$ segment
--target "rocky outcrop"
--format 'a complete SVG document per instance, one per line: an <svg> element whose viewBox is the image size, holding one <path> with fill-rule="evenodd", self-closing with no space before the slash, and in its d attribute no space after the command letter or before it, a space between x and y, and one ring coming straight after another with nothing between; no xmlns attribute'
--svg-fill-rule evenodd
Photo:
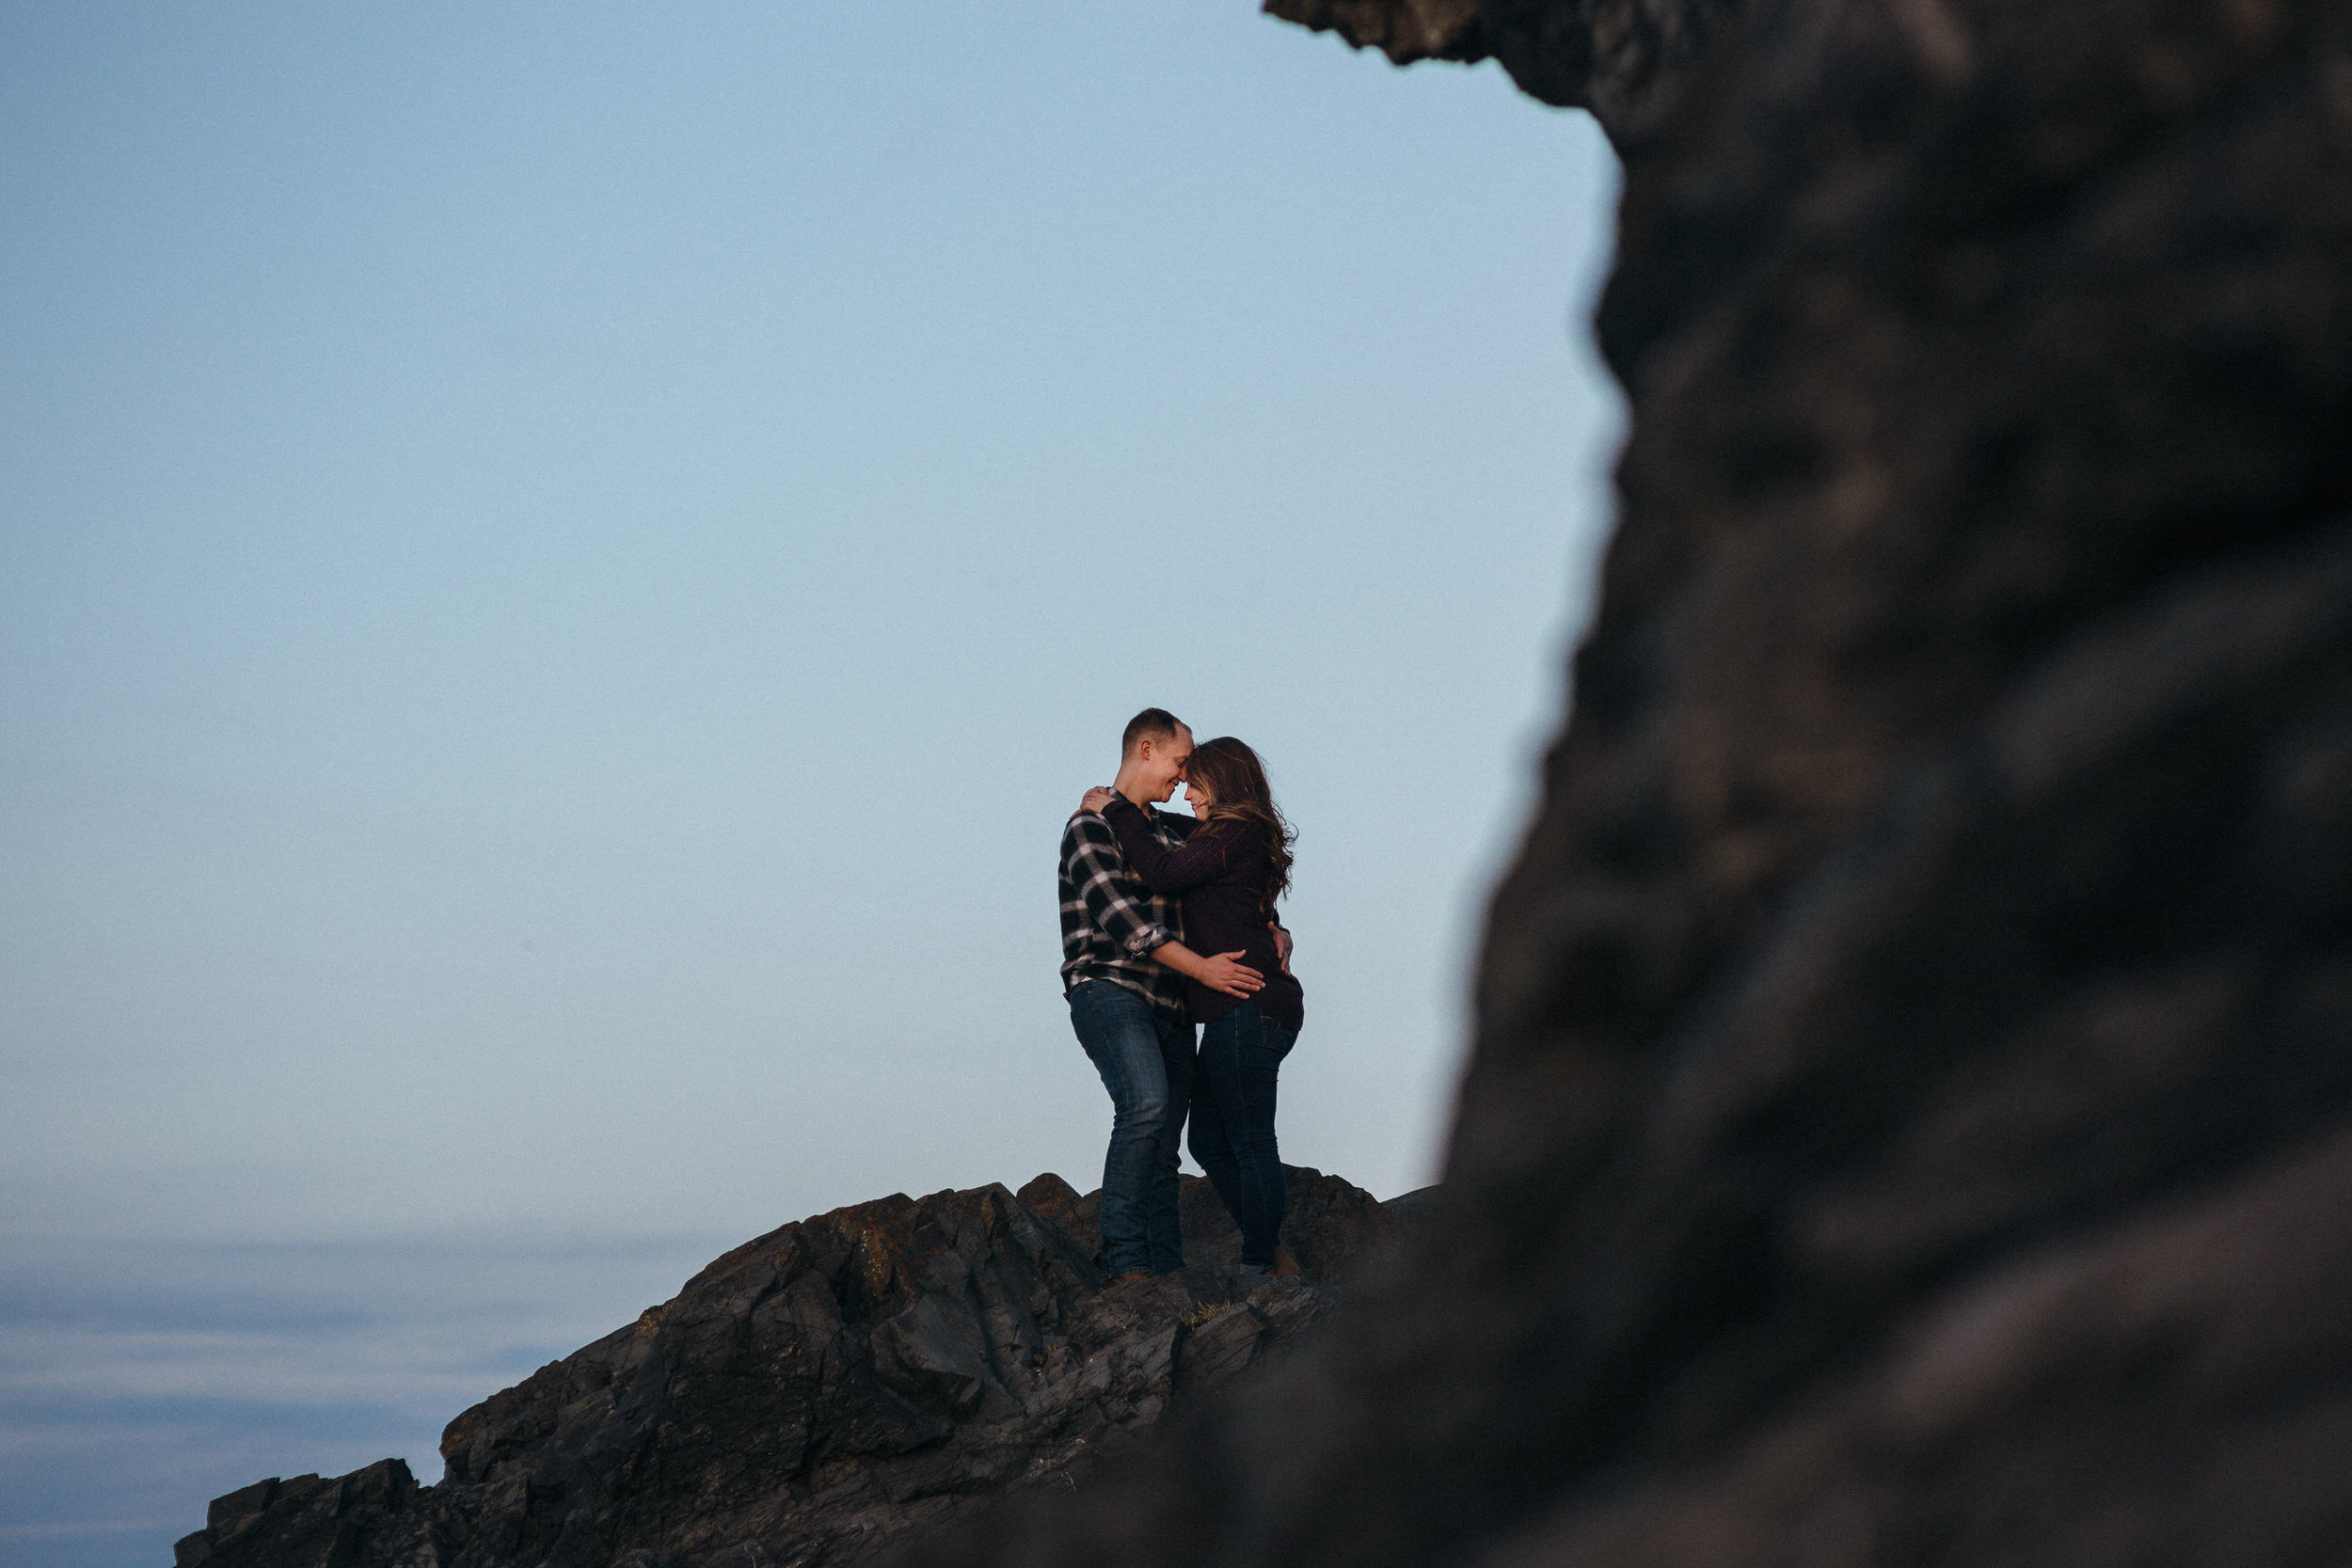
<svg viewBox="0 0 2352 1568"><path fill-rule="evenodd" d="M1593 103L1626 159L1620 258L1597 328L1633 404L1618 527L1537 816L1492 907L1444 1195L1398 1268L1313 1345L1073 1498L1019 1509L925 1563L1401 1567L1422 1564L2287 1565L2351 1557L2352 1036L2352 6L2269 0L1277 0L1398 55L1495 55L1550 101ZM1667 54L1613 54L1645 25L1685 40Z"/></svg>
<svg viewBox="0 0 2352 1568"><path fill-rule="evenodd" d="M1000 1186L874 1201L783 1227L716 1259L668 1303L456 1418L442 1436L443 1481L422 1488L397 1458L339 1479L268 1480L214 1501L205 1528L179 1543L179 1568L503 1568L507 1565L842 1564L861 1561L917 1526L954 1520L977 1498L1048 1483L1067 1487L1183 1401L1230 1381L1319 1320L1394 1228L1379 1203L1338 1178L1294 1167L1288 1243L1305 1273L1283 1280L1236 1273L1239 1237L1205 1181L1184 1185L1185 1274L1104 1289L1096 1260L1095 1203L1048 1174L1014 1194Z"/></svg>
<svg viewBox="0 0 2352 1568"><path fill-rule="evenodd" d="M1739 0L1263 0L1265 12L1309 27L1334 32L1357 47L1378 48L1398 65L1431 59L1469 63L1492 58L1503 67L1521 89L1552 106L1587 108L1620 139L1668 113L1677 86L1739 8Z"/></svg>

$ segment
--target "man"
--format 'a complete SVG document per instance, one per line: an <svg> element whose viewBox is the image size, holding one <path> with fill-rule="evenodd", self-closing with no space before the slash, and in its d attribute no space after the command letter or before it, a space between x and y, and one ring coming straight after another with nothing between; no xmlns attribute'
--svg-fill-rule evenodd
<svg viewBox="0 0 2352 1568"><path fill-rule="evenodd" d="M1195 1046L1182 982L1186 975L1231 995L1247 996L1263 986L1261 973L1234 962L1236 953L1204 958L1183 945L1177 902L1145 890L1129 872L1111 827L1098 813L1081 811L1071 817L1061 842L1059 889L1064 959L1060 970L1075 1033L1100 1074L1114 1105L1113 1129L1103 1177L1100 1222L1104 1263L1112 1284L1174 1272L1184 1266L1178 1217L1179 1141L1191 1099ZM1156 810L1180 782L1194 741L1189 728L1162 708L1147 708L1129 721L1122 736L1120 767L1111 787L1147 814L1154 832L1172 846L1182 842L1194 821Z"/></svg>

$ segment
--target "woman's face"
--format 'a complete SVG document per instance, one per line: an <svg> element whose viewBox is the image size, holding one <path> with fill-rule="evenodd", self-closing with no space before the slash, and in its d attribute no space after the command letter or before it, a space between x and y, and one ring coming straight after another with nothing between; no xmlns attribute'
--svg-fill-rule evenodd
<svg viewBox="0 0 2352 1568"><path fill-rule="evenodd" d="M1205 819L1211 801L1211 798L1205 786L1196 780L1186 779L1184 785L1186 802L1191 812L1196 817Z"/></svg>

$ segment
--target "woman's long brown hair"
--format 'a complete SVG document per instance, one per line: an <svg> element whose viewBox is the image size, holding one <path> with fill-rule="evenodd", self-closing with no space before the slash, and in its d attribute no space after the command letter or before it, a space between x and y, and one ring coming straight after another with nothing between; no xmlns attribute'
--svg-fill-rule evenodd
<svg viewBox="0 0 2352 1568"><path fill-rule="evenodd" d="M1274 801L1261 760L1250 747L1233 736L1219 736L1197 745L1185 765L1186 780L1200 783L1210 796L1204 831L1213 831L1226 823L1246 824L1259 829L1265 836L1270 868L1262 895L1268 912L1287 890L1294 858L1290 848L1296 835Z"/></svg>

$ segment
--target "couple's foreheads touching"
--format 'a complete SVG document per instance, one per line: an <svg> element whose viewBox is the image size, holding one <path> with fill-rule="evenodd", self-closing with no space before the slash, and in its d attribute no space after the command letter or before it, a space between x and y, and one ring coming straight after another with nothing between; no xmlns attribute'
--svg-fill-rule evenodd
<svg viewBox="0 0 2352 1568"><path fill-rule="evenodd" d="M1076 1037L1104 1083L1115 1114L1101 1191L1102 1266L1113 1283L1173 1272L1185 1264L1177 1201L1180 1148L1186 1141L1242 1236L1238 1270L1279 1275L1298 1272L1279 1236L1288 1194L1273 1122L1279 1069L1303 1025L1303 992L1291 970L1292 939L1277 910L1290 884L1295 834L1274 800L1259 753L1235 736L1195 742L1191 728L1166 709L1148 706L1126 723L1113 783L1088 790L1063 831L1059 873L1063 987ZM1189 817L1160 810L1183 785Z"/></svg>

